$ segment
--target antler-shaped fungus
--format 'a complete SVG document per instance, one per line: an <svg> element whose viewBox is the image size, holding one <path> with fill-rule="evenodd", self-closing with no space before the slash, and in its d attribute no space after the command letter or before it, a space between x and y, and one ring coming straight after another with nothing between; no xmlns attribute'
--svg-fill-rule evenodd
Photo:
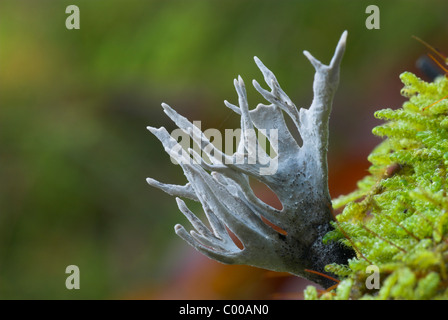
<svg viewBox="0 0 448 320"><path fill-rule="evenodd" d="M240 76L234 83L238 95L239 107L226 101L225 105L241 116L241 138L236 152L231 156L222 152L209 141L198 127L163 103L164 112L199 146L201 151L207 155L209 163L195 151L185 152L176 140L172 138L165 128L148 128L162 143L167 153L180 164L189 182L184 186L164 184L148 177L147 182L173 196L189 198L201 203L210 225L210 229L188 209L184 201L176 197L179 208L196 229L188 233L182 225L175 225L175 232L188 243L207 256L225 264L246 264L271 270L287 272L307 278L325 287L332 285L330 280L305 270L309 269L324 273L324 267L330 263L346 263L354 254L352 250L336 242L322 244L323 236L332 229L330 222L333 218L327 171L328 125L333 97L338 85L340 64L345 50L347 32L343 32L331 61L327 67L305 50L304 54L316 70L313 86L314 98L310 108L298 110L282 89L273 73L256 57L254 59L271 91L264 90L254 79L253 84L256 89L270 104L259 104L254 110L249 110L244 83ZM254 193L249 184L249 175L263 182L277 195L284 208L278 210L262 202ZM276 156L272 157L262 149L259 139L252 139L255 128L266 135ZM291 117L300 134L303 145L298 144L288 129L283 116L283 112ZM240 249L234 242L226 229L231 229L245 247ZM266 220L284 230L280 232L265 222Z"/></svg>

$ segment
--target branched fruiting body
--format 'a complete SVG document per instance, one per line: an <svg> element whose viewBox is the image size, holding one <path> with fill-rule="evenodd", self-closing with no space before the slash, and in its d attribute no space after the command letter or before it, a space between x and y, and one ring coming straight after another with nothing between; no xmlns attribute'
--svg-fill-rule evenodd
<svg viewBox="0 0 448 320"><path fill-rule="evenodd" d="M256 89L270 104L260 104L250 111L244 83L241 77L234 81L238 97L238 106L225 101L225 105L241 116L241 138L236 152L232 155L225 154L211 144L198 127L167 105L162 104L165 113L191 138L210 161L193 151L189 154L182 152L178 142L163 128L147 127L162 143L168 153L180 164L188 181L184 186L163 184L153 179L147 178L149 184L177 197L184 197L200 202L212 229L207 228L187 207L184 201L177 198L178 207L196 229L188 233L183 226L175 225L175 232L191 245L208 257L227 264L245 264L276 271L284 271L310 279L326 288L333 285L333 281L305 270L309 269L325 273L325 266L331 263L346 263L354 254L352 249L337 242L322 243L323 237L333 228L330 223L333 219L330 195L328 189L327 157L328 141L328 123L334 94L339 83L339 69L345 47L347 33L344 32L329 65L324 65L306 51L304 53L315 69L313 88L314 98L309 109L298 109L281 88L274 74L255 56L255 61L271 91L263 89L254 79L253 84ZM282 204L282 210L277 210L258 199L249 185L249 176L264 183L275 193ZM274 157L265 153L258 141L247 139L253 129L264 130L275 153ZM300 134L303 145L299 145L290 132L285 122L284 113L290 117ZM239 248L230 238L227 228L231 230L243 244L244 248ZM279 232L264 222L266 219L286 232ZM247 161L255 152L258 156L255 164ZM274 169L267 167L266 163L275 163Z"/></svg>

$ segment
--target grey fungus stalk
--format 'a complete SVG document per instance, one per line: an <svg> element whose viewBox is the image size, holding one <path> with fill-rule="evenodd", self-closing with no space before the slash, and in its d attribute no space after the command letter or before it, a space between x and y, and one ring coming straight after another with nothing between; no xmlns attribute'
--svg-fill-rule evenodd
<svg viewBox="0 0 448 320"><path fill-rule="evenodd" d="M188 219L195 229L189 232L181 225L175 225L175 232L193 247L208 257L227 264L243 264L281 272L286 272L309 279L327 288L334 283L326 278L307 271L307 269L323 273L326 265L332 263L342 264L355 255L353 250L337 242L322 243L324 235L332 229L330 221L334 220L328 185L327 160L328 138L328 124L334 95L338 85L340 64L345 50L347 31L342 34L329 66L323 64L306 51L303 52L315 69L313 88L314 98L309 109L297 108L282 89L273 73L255 56L255 61L271 91L262 88L257 81L253 81L254 88L271 104L260 104L254 109L249 109L244 82L239 76L234 82L238 97L238 106L225 101L225 105L241 116L241 138L236 152L232 155L225 154L213 145L197 127L166 104L162 104L163 110L183 132L189 135L205 155L208 161L194 150L180 151L182 146L163 128L147 127L162 143L167 153L181 166L188 181L185 185L164 184L150 178L146 179L149 184L175 196L180 210ZM255 195L249 183L249 177L257 179L265 184L276 194L282 205L281 210L269 206ZM264 131L276 155L268 155L257 140L248 140L251 130ZM187 206L181 198L188 198L201 203L210 226L206 226ZM291 118L302 139L301 147L290 132L285 122L284 113ZM231 230L245 247L239 248L232 239L227 229ZM248 160L255 153L259 156L252 164ZM265 164L275 162L274 171Z"/></svg>

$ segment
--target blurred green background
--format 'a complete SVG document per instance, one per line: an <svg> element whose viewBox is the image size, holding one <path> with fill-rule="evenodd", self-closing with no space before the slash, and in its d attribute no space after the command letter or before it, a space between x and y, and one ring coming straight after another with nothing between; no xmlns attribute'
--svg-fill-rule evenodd
<svg viewBox="0 0 448 320"><path fill-rule="evenodd" d="M146 130L146 126L164 126L170 131L175 128L159 106L165 101L190 119L202 121L202 128L237 128L240 119L222 104L224 99L236 102L232 81L239 73L247 83L249 100L253 107L263 100L250 85L252 78L262 83L262 77L252 59L255 54L274 72L285 90L298 106L308 107L312 98L313 69L301 53L305 49L327 64L343 30L349 31L347 48L331 120L329 160L331 193L333 197L351 191L368 167L366 156L380 140L371 136L371 130L378 122L373 117L373 111L385 107L398 108L401 103L399 74L407 69L425 77L415 67L415 60L429 51L410 36L419 36L448 54L448 3L444 1L339 1L195 0L185 1L111 0L0 0L0 299L198 299L281 298L299 291L302 284L295 279L266 276L264 271L251 268L221 265L199 255L173 233L174 223L189 224L178 210L173 198L147 185L144 179L149 176L164 182L183 184L185 180L180 169L172 164L157 139ZM66 7L73 3L80 8L81 30L66 30ZM81 290L67 290L65 268L73 264L80 267ZM370 4L380 6L380 30L367 30L365 8Z"/></svg>

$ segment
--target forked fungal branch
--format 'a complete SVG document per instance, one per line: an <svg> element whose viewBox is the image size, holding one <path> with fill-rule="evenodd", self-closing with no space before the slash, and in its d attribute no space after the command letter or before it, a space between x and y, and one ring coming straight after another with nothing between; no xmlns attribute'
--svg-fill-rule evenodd
<svg viewBox="0 0 448 320"><path fill-rule="evenodd" d="M238 96L238 106L225 101L225 105L241 116L241 138L236 152L232 155L225 154L213 145L197 127L166 104L162 104L163 110L179 128L189 135L207 157L208 161L196 152L174 152L180 150L180 144L163 128L147 127L162 143L166 152L179 163L188 181L186 185L174 185L161 183L151 178L146 179L149 184L175 196L180 211L188 218L195 230L188 232L180 225L175 225L175 232L188 243L206 256L226 264L244 264L276 271L286 272L307 278L325 287L335 284L330 280L304 270L308 269L323 273L326 265L332 263L344 264L354 255L353 250L337 242L322 243L323 236L332 229L330 222L334 219L328 185L327 162L328 136L328 124L334 95L338 85L340 64L345 50L347 31L342 34L329 66L323 64L306 51L303 52L315 69L313 88L314 96L310 109L298 109L282 89L273 73L255 56L255 61L271 91L262 88L257 81L253 80L254 87L270 104L260 104L254 109L249 109L244 82L240 76L234 83ZM282 205L282 210L275 209L258 199L249 184L249 176L264 183L276 194ZM245 139L254 128L271 133L267 135L276 155L272 158L263 150L258 140L251 144ZM211 228L207 226L191 212L181 198L188 198L201 203ZM285 124L284 112L290 117L297 128L303 142L300 147ZM230 237L227 228L235 234L245 247L241 250ZM265 165L269 160L276 162L276 170L268 171ZM255 151L259 156L254 164L246 161ZM263 221L268 221L284 230L286 234L279 232Z"/></svg>

